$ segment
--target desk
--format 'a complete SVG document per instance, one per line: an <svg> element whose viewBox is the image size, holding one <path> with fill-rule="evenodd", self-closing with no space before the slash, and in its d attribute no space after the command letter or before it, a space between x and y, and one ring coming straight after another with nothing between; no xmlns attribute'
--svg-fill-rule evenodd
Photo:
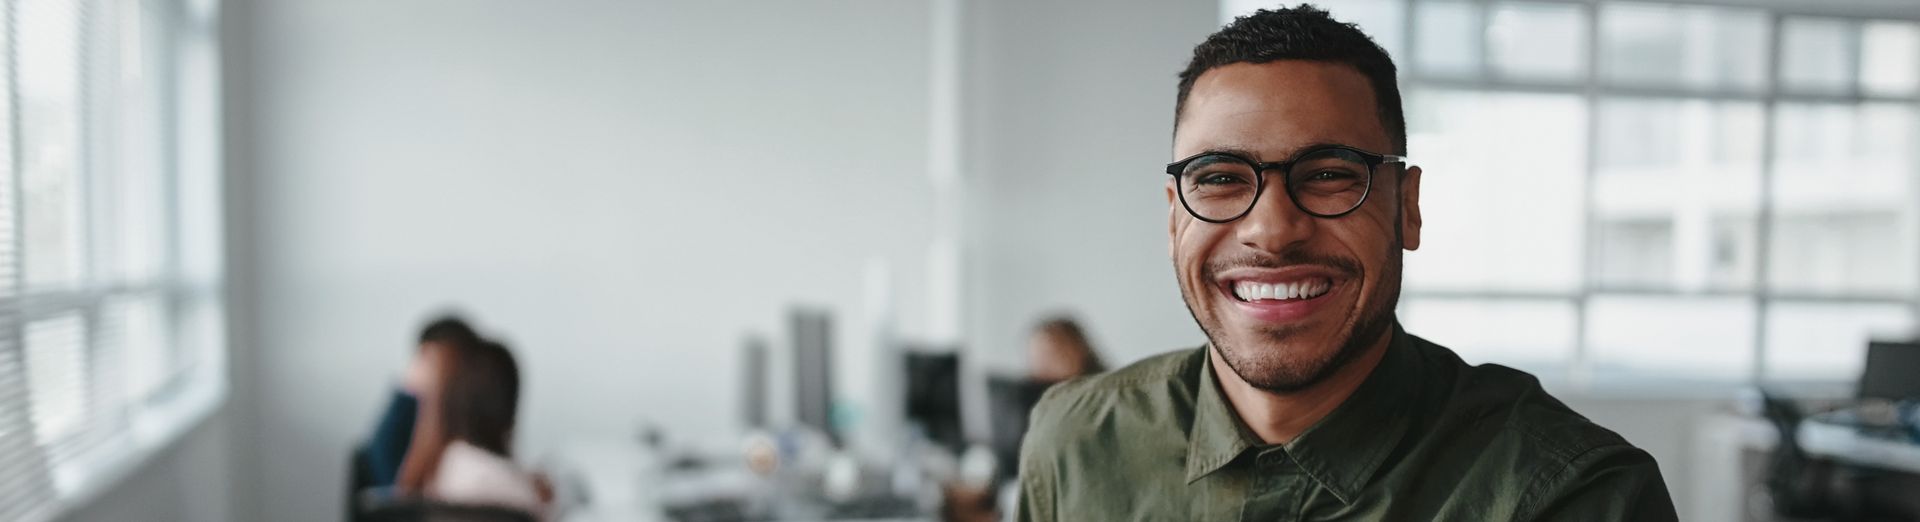
<svg viewBox="0 0 1920 522"><path fill-rule="evenodd" d="M1675 501L1692 502L1698 520L1732 522L1774 520L1755 493L1763 488L1770 454L1778 444L1777 431L1769 421L1755 416L1725 413L1702 418L1695 427L1689 477L1695 498ZM1808 416L1795 431L1801 446L1810 456L1858 467L1879 469L1920 477L1920 445L1899 440L1863 435L1854 426L1834 421L1826 414Z"/></svg>
<svg viewBox="0 0 1920 522"><path fill-rule="evenodd" d="M1861 434L1861 430L1852 425L1834 422L1832 414L1821 414L1808 417L1796 430L1801 447L1810 455L1827 458L1857 466L1920 474L1920 445L1909 439L1905 440Z"/></svg>
<svg viewBox="0 0 1920 522"><path fill-rule="evenodd" d="M571 486L585 491L582 505L565 506L560 519L565 522L671 522L671 507L686 498L739 497L753 499L755 506L773 505L773 519L807 522L932 522L932 516L901 518L833 518L825 514L833 511L801 492L806 486L791 480L769 479L754 475L742 465L731 466L718 459L709 467L698 472L670 471L666 459L634 442L611 440L570 444L543 460L558 476L571 477L577 484L569 484L562 478L561 489Z"/></svg>

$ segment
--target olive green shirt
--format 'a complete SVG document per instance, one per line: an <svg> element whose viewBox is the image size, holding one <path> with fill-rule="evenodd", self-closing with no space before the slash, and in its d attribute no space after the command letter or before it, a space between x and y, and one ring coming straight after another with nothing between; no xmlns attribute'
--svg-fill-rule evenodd
<svg viewBox="0 0 1920 522"><path fill-rule="evenodd" d="M1396 328L1379 365L1342 405L1286 445L1266 445L1242 423L1219 389L1205 347L1157 356L1116 371L1064 383L1049 390L1033 412L1021 455L1019 521L1224 520L1426 520L1465 521L1552 520L1675 521L1674 506L1653 457L1608 430L1592 423L1544 392L1530 374L1498 365L1469 366L1449 350Z"/></svg>

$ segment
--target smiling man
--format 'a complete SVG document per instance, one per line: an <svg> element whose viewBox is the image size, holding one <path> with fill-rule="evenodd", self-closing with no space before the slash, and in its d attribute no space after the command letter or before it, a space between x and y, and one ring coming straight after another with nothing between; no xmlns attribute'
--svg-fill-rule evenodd
<svg viewBox="0 0 1920 522"><path fill-rule="evenodd" d="M1582 417L1543 391L1532 375L1497 365L1469 366L1448 349L1402 331L1394 313L1400 291L1402 252L1420 245L1419 168L1407 164L1404 119L1392 61L1365 34L1309 6L1260 12L1237 20L1199 45L1179 84L1172 157L1166 187L1171 258L1186 305L1210 342L1201 347L1157 356L1113 372L1055 386L1035 409L1021 462L1020 520L1673 520L1676 514L1656 464L1647 453Z"/></svg>

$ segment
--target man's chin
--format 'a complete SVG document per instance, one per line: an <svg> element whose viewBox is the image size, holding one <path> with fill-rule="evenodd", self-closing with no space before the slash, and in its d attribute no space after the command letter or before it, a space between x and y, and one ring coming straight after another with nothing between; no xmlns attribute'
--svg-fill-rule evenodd
<svg viewBox="0 0 1920 522"><path fill-rule="evenodd" d="M1308 331L1264 332L1229 340L1215 346L1230 367L1245 381L1258 387L1275 391L1291 391L1310 386L1329 371L1325 367L1338 362L1340 349L1345 343L1315 335ZM1286 327L1287 330L1304 330L1298 327Z"/></svg>

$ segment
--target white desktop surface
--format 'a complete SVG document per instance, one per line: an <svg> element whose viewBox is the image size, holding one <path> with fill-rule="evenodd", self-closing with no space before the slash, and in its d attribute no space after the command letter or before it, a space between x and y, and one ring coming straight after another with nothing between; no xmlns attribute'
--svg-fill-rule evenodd
<svg viewBox="0 0 1920 522"><path fill-rule="evenodd" d="M562 522L670 522L663 499L675 490L683 490L690 487L711 490L738 487L726 474L702 484L666 483L662 459L636 442L620 440L606 440L569 444L550 455L546 462L557 470L572 474L581 480L590 498L585 505L568 507L559 518ZM881 519L795 520L795 522L931 522L926 518Z"/></svg>
<svg viewBox="0 0 1920 522"><path fill-rule="evenodd" d="M1833 459L1855 465L1920 474L1920 445L1912 442L1861 435L1858 429L1852 426L1821 421L1818 415L1810 417L1798 427L1797 432L1800 446L1809 454Z"/></svg>

